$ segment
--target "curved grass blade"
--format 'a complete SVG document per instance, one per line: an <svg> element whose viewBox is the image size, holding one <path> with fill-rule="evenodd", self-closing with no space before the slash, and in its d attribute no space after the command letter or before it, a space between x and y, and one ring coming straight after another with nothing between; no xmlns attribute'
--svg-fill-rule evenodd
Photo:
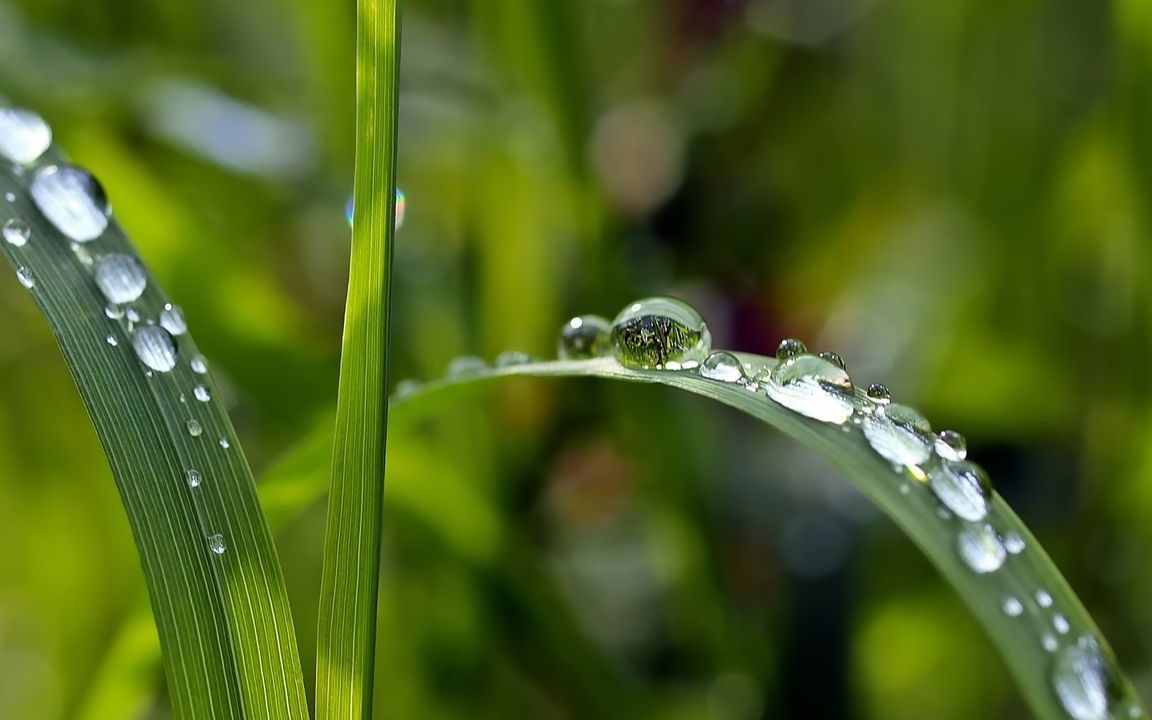
<svg viewBox="0 0 1152 720"><path fill-rule="evenodd" d="M398 0L359 0L357 22L357 127L352 254L345 318L318 628L316 695L316 715L319 720L371 717L375 652L387 414L390 290L395 210L400 13Z"/></svg>
<svg viewBox="0 0 1152 720"><path fill-rule="evenodd" d="M135 258L135 252L115 220L93 240L82 244L65 235L31 200L30 187L40 168L67 164L62 155L51 149L21 166L0 162L0 227L19 225L23 239L0 241L0 249L43 312L83 397L115 476L141 558L164 655L169 694L177 716L223 718L304 718L307 712L300 665L281 570L258 503L250 470L210 379L189 363L199 352L188 334L172 337L157 326L167 299L142 264L116 282L147 282L142 295L107 313L108 301L94 281L96 270L110 254ZM146 368L133 347L145 327L160 342L149 350L165 355L166 336L172 340L176 363L169 372ZM200 480L196 488L189 482L192 469Z"/></svg>

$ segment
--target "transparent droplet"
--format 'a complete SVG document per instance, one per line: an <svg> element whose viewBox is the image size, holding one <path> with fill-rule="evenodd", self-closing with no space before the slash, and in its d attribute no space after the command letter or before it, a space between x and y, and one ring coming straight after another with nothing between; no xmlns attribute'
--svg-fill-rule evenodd
<svg viewBox="0 0 1152 720"><path fill-rule="evenodd" d="M446 373L447 377L455 379L475 376L481 374L489 368L484 360L478 357L470 355L456 356L447 366Z"/></svg>
<svg viewBox="0 0 1152 720"><path fill-rule="evenodd" d="M866 392L867 396L875 403L879 405L885 405L891 402L891 393L885 385L877 383L873 383L868 386Z"/></svg>
<svg viewBox="0 0 1152 720"><path fill-rule="evenodd" d="M220 447L226 450L231 447L230 441L226 438L221 438L219 442Z"/></svg>
<svg viewBox="0 0 1152 720"><path fill-rule="evenodd" d="M212 552L217 555L222 555L226 552L227 546L224 538L222 534L217 533L208 537L209 546Z"/></svg>
<svg viewBox="0 0 1152 720"><path fill-rule="evenodd" d="M846 369L845 363L841 356L834 352L821 352L818 356L842 369Z"/></svg>
<svg viewBox="0 0 1152 720"><path fill-rule="evenodd" d="M4 196L6 201L12 203L10 202L15 202L15 194L12 192L6 192Z"/></svg>
<svg viewBox="0 0 1152 720"><path fill-rule="evenodd" d="M1053 628L1060 634L1067 634L1070 630L1070 626L1067 618L1060 613L1056 613L1053 617Z"/></svg>
<svg viewBox="0 0 1152 720"><path fill-rule="evenodd" d="M206 359L201 355L196 355L191 359L189 364L192 371L197 374L206 374L208 366Z"/></svg>
<svg viewBox="0 0 1152 720"><path fill-rule="evenodd" d="M194 437L200 437L203 431L201 424L196 419L189 419L186 423L186 427L190 436Z"/></svg>
<svg viewBox="0 0 1152 720"><path fill-rule="evenodd" d="M200 473L195 469L190 469L187 474L188 483L190 487L195 488L201 484L202 479Z"/></svg>
<svg viewBox="0 0 1152 720"><path fill-rule="evenodd" d="M193 395L198 401L206 403L211 400L211 396L207 387L202 383L195 386L193 390Z"/></svg>
<svg viewBox="0 0 1152 720"><path fill-rule="evenodd" d="M945 460L952 461L957 461L964 460L967 454L966 443L964 436L957 432L952 430L945 430L940 432L935 440L934 448L938 456Z"/></svg>
<svg viewBox="0 0 1152 720"><path fill-rule="evenodd" d="M104 311L107 318L115 320L123 319L124 315L124 310L118 305L110 303L106 306Z"/></svg>
<svg viewBox="0 0 1152 720"><path fill-rule="evenodd" d="M779 342L776 353L776 358L781 361L785 361L807 353L807 349L804 343L797 339L791 338L787 338Z"/></svg>
<svg viewBox="0 0 1152 720"><path fill-rule="evenodd" d="M111 304L120 304L132 302L140 298L147 286L147 276L142 265L132 256L121 254L110 254L100 259L96 267L94 276L98 287Z"/></svg>
<svg viewBox="0 0 1152 720"><path fill-rule="evenodd" d="M730 353L722 351L717 351L709 354L700 366L699 374L703 377L730 383L744 382L747 380L741 363L737 357Z"/></svg>
<svg viewBox="0 0 1152 720"><path fill-rule="evenodd" d="M557 354L560 359L571 360L586 359L606 356L612 354L611 323L606 319L597 315L583 315L571 319L562 328L557 347Z"/></svg>
<svg viewBox="0 0 1152 720"><path fill-rule="evenodd" d="M1143 716L1143 709L1134 704L1128 709L1128 717L1134 719L1139 718Z"/></svg>
<svg viewBox="0 0 1152 720"><path fill-rule="evenodd" d="M159 316L159 324L172 335L177 336L182 335L187 332L187 326L182 309L178 306L169 303L165 305Z"/></svg>
<svg viewBox="0 0 1152 720"><path fill-rule="evenodd" d="M1065 712L1074 720L1106 720L1112 716L1112 711L1122 694L1118 673L1110 660L1106 658L1099 645L1093 638L1083 637L1076 644L1068 646L1058 653L1053 664L1052 677L1052 686Z"/></svg>
<svg viewBox="0 0 1152 720"><path fill-rule="evenodd" d="M1055 636L1050 633L1045 633L1042 638L1042 645L1045 650L1049 652L1055 652L1059 646L1059 644Z"/></svg>
<svg viewBox="0 0 1152 720"><path fill-rule="evenodd" d="M117 347L119 343L117 338L114 335L110 334L106 338L107 344L113 347Z"/></svg>
<svg viewBox="0 0 1152 720"><path fill-rule="evenodd" d="M158 372L165 373L169 372L175 368L177 360L177 350L173 339L167 331L157 326L146 326L137 331L133 338L133 346L140 361L147 367Z"/></svg>
<svg viewBox="0 0 1152 720"><path fill-rule="evenodd" d="M1009 596L1005 598L1002 606L1004 613L1010 617L1016 617L1021 615L1023 611L1023 604L1019 599L1013 596Z"/></svg>
<svg viewBox="0 0 1152 720"><path fill-rule="evenodd" d="M704 320L695 309L678 299L667 297L648 297L629 304L614 319L612 329L612 344L616 360L623 366L632 368L678 370L697 368L711 351L711 335Z"/></svg>
<svg viewBox="0 0 1152 720"><path fill-rule="evenodd" d="M1015 532L1008 532L1004 537L1004 544L1007 551L1013 555L1018 554L1025 549L1025 542L1022 536Z"/></svg>
<svg viewBox="0 0 1152 720"><path fill-rule="evenodd" d="M140 313L134 308L130 307L125 310L125 316L131 326L132 325L140 322Z"/></svg>
<svg viewBox="0 0 1152 720"><path fill-rule="evenodd" d="M494 362L495 367L500 368L506 368L531 363L532 359L528 354L515 350L506 350L497 355Z"/></svg>
<svg viewBox="0 0 1152 720"><path fill-rule="evenodd" d="M398 231L403 225L406 217L406 194L397 187L395 198L395 227ZM354 199L350 198L346 204L345 213L347 222L350 227L353 226L355 206Z"/></svg>
<svg viewBox="0 0 1152 720"><path fill-rule="evenodd" d="M107 227L111 209L103 189L97 180L85 170L72 166L59 166L49 165L40 170L31 184L30 192L34 202L41 212L55 227L69 238L78 242L87 242L99 237Z"/></svg>
<svg viewBox="0 0 1152 720"><path fill-rule="evenodd" d="M951 462L945 461L930 472L929 483L937 499L959 517L973 522L982 520L988 513L992 493L991 482L983 469L974 463L967 461Z"/></svg>
<svg viewBox="0 0 1152 720"><path fill-rule="evenodd" d="M413 379L405 379L398 382L394 390L393 399L398 401L405 399L419 391L422 386L420 381Z"/></svg>
<svg viewBox="0 0 1152 720"><path fill-rule="evenodd" d="M31 111L14 108L0 108L0 154L12 162L20 164L30 164L39 158L50 146L52 136L50 127L40 116Z"/></svg>
<svg viewBox="0 0 1152 720"><path fill-rule="evenodd" d="M961 529L957 537L957 548L962 559L974 572L982 574L994 572L1002 566L1006 557L1006 552L996 531L990 525L970 525Z"/></svg>
<svg viewBox="0 0 1152 720"><path fill-rule="evenodd" d="M35 279L30 269L25 266L20 266L17 270L16 275L18 280L25 288L30 290L34 288L36 283Z"/></svg>
<svg viewBox="0 0 1152 720"><path fill-rule="evenodd" d="M931 455L930 436L931 428L927 419L912 407L892 403L865 417L863 423L863 433L875 452L895 466L917 466L926 461Z"/></svg>
<svg viewBox="0 0 1152 720"><path fill-rule="evenodd" d="M1036 592L1035 597L1037 603L1040 607L1045 608L1051 607L1053 603L1053 600L1050 594L1042 589Z"/></svg>
<svg viewBox="0 0 1152 720"><path fill-rule="evenodd" d="M851 379L845 371L827 360L811 355L800 355L782 362L770 371L765 383L768 397L786 408L819 421L836 424L843 424L852 416L854 409L853 401L854 389Z"/></svg>
<svg viewBox="0 0 1152 720"><path fill-rule="evenodd" d="M27 242L31 234L31 228L26 222L17 218L12 218L5 222L2 230L2 234L6 242L15 247L23 247Z"/></svg>

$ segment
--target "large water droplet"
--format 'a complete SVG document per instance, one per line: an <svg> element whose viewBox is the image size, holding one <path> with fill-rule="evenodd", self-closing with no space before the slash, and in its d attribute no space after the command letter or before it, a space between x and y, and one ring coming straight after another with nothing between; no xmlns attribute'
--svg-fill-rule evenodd
<svg viewBox="0 0 1152 720"><path fill-rule="evenodd" d="M967 454L966 441L962 434L952 430L945 430L940 432L934 443L934 448L936 452L943 460L956 461L964 460Z"/></svg>
<svg viewBox="0 0 1152 720"><path fill-rule="evenodd" d="M571 319L562 328L557 347L557 354L560 359L571 360L586 359L605 356L612 353L611 324L607 319L597 315L583 315Z"/></svg>
<svg viewBox="0 0 1152 720"><path fill-rule="evenodd" d="M1089 637L1082 637L1079 642L1063 649L1055 658L1052 674L1052 686L1063 708L1073 720L1107 720L1122 693L1118 674L1095 640Z"/></svg>
<svg viewBox="0 0 1152 720"><path fill-rule="evenodd" d="M994 572L1002 566L1006 557L1006 552L996 531L990 525L973 525L962 528L957 537L957 548L961 558L974 572L982 574Z"/></svg>
<svg viewBox="0 0 1152 720"><path fill-rule="evenodd" d="M6 242L15 247L23 247L27 242L31 234L31 227L25 222L17 218L11 218L4 224L2 232L4 238Z"/></svg>
<svg viewBox="0 0 1152 720"><path fill-rule="evenodd" d="M842 424L852 416L854 410L853 401L854 388L851 379L845 371L827 360L811 355L800 355L782 362L770 371L766 384L766 390L768 397L785 407L806 416L823 422Z"/></svg>
<svg viewBox="0 0 1152 720"><path fill-rule="evenodd" d="M614 318L612 330L612 343L617 362L629 368L678 370L695 368L706 358L711 349L711 335L703 319L695 309L678 299L666 297L650 297L629 304Z"/></svg>
<svg viewBox="0 0 1152 720"><path fill-rule="evenodd" d="M446 370L446 374L449 378L456 379L475 376L481 374L489 368L484 360L478 357L469 355L463 355L455 358L449 362Z"/></svg>
<svg viewBox="0 0 1152 720"><path fill-rule="evenodd" d="M897 466L918 466L929 458L931 454L930 436L931 430L930 425L926 418L913 408L897 404L892 404L881 408L865 417L863 421L864 434L871 447L882 457Z"/></svg>
<svg viewBox="0 0 1152 720"><path fill-rule="evenodd" d="M209 402L211 399L210 393L207 387L202 383L195 386L193 393L194 397L199 401L205 403Z"/></svg>
<svg viewBox="0 0 1152 720"><path fill-rule="evenodd" d="M147 276L142 265L132 256L121 254L110 254L100 259L95 271L95 279L98 287L111 304L120 304L132 302L140 298L147 286Z"/></svg>
<svg viewBox="0 0 1152 720"><path fill-rule="evenodd" d="M214 554L219 555L223 555L227 549L227 545L222 534L217 533L212 535L208 538L209 547Z"/></svg>
<svg viewBox="0 0 1152 720"><path fill-rule="evenodd" d="M506 350L497 355L494 361L494 366L498 368L506 368L531 363L533 358L523 352L515 350Z"/></svg>
<svg viewBox="0 0 1152 720"><path fill-rule="evenodd" d="M930 473L929 483L932 490L939 500L956 515L966 520L976 522L987 516L992 493L991 482L983 469L974 463L967 461L951 462L945 461Z"/></svg>
<svg viewBox="0 0 1152 720"><path fill-rule="evenodd" d="M140 329L133 337L133 346L140 361L149 368L158 372L167 373L174 369L177 361L177 353L175 344L170 334L162 328L155 326L147 326Z"/></svg>
<svg viewBox="0 0 1152 720"><path fill-rule="evenodd" d="M187 326L182 309L178 306L168 303L161 312L159 316L159 324L172 335L177 336L182 335L187 332Z"/></svg>
<svg viewBox="0 0 1152 720"><path fill-rule="evenodd" d="M823 359L824 359L842 369L847 369L844 361L840 355L834 352L820 352L818 356Z"/></svg>
<svg viewBox="0 0 1152 720"><path fill-rule="evenodd" d="M699 372L702 377L732 383L745 382L747 379L740 361L737 357L730 353L722 351L717 351L709 354L700 367Z"/></svg>
<svg viewBox="0 0 1152 720"><path fill-rule="evenodd" d="M786 338L779 343L776 353L777 360L783 361L800 356L808 352L804 343L798 339L790 338Z"/></svg>
<svg viewBox="0 0 1152 720"><path fill-rule="evenodd" d="M30 269L25 266L20 266L16 272L17 279L25 288L30 290L34 288L36 283L33 275Z"/></svg>
<svg viewBox="0 0 1152 720"><path fill-rule="evenodd" d="M111 209L103 189L97 180L85 170L72 166L46 166L38 172L31 185L30 191L34 202L47 219L59 230L73 240L80 242L90 241L100 236L108 225Z"/></svg>
<svg viewBox="0 0 1152 720"><path fill-rule="evenodd" d="M28 164L38 159L50 146L52 137L50 128L40 116L31 111L13 108L0 109L0 155L15 163Z"/></svg>
<svg viewBox="0 0 1152 720"><path fill-rule="evenodd" d="M200 473L195 469L190 469L187 474L188 483L190 487L195 488L201 484L202 479Z"/></svg>

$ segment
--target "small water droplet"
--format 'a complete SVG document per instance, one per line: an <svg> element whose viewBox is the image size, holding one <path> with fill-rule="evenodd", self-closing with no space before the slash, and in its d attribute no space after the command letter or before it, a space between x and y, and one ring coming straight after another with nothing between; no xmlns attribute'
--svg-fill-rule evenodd
<svg viewBox="0 0 1152 720"><path fill-rule="evenodd" d="M1021 615L1023 611L1023 605L1019 599L1013 596L1009 596L1004 599L1002 607L1005 614L1011 617L1017 617Z"/></svg>
<svg viewBox="0 0 1152 720"><path fill-rule="evenodd" d="M139 323L141 318L139 312L134 308L130 307L125 310L125 316L129 322L130 326L134 324Z"/></svg>
<svg viewBox="0 0 1152 720"><path fill-rule="evenodd" d="M532 359L528 354L515 350L506 350L497 355L494 362L495 367L500 368L506 368L531 363Z"/></svg>
<svg viewBox="0 0 1152 720"><path fill-rule="evenodd" d="M1011 554L1015 555L1021 553L1025 548L1025 542L1022 536L1015 532L1008 532L1004 537L1004 544L1007 551Z"/></svg>
<svg viewBox="0 0 1152 720"><path fill-rule="evenodd" d="M165 373L169 372L175 368L177 360L177 350L173 339L167 331L157 326L147 326L140 329L133 337L133 346L140 361L149 368L158 372Z"/></svg>
<svg viewBox="0 0 1152 720"><path fill-rule="evenodd" d="M124 318L124 310L118 305L110 303L111 304L106 305L104 312L106 317L110 319L117 320Z"/></svg>
<svg viewBox="0 0 1152 720"><path fill-rule="evenodd" d="M484 360L476 356L468 355L463 355L455 358L450 361L445 372L448 378L457 379L475 376L481 374L489 368Z"/></svg>
<svg viewBox="0 0 1152 720"><path fill-rule="evenodd" d="M202 479L200 473L195 469L190 469L187 474L188 483L190 487L195 488L201 484Z"/></svg>
<svg viewBox="0 0 1152 720"><path fill-rule="evenodd" d="M1056 613L1053 618L1053 628L1060 634L1067 634L1070 630L1070 626L1068 621L1061 613Z"/></svg>
<svg viewBox="0 0 1152 720"><path fill-rule="evenodd" d="M789 409L818 421L842 425L852 416L854 409L853 403L854 389L850 378L846 372L832 363L813 355L799 355L782 362L771 370L766 381L766 391L769 398Z"/></svg>
<svg viewBox="0 0 1152 720"><path fill-rule="evenodd" d="M611 324L607 319L597 315L583 315L571 319L562 328L557 347L558 358L566 360L576 360L607 356L612 353Z"/></svg>
<svg viewBox="0 0 1152 720"><path fill-rule="evenodd" d="M1136 705L1132 705L1129 709L1128 713L1128 717L1134 719L1139 718L1143 716L1143 712L1141 708Z"/></svg>
<svg viewBox="0 0 1152 720"><path fill-rule="evenodd" d="M211 400L211 396L207 387L202 383L195 386L193 390L193 394L196 399L201 402L206 403Z"/></svg>
<svg viewBox="0 0 1152 720"><path fill-rule="evenodd" d="M183 403L187 403L187 398L185 394L186 393L181 392L179 396L179 402Z"/></svg>
<svg viewBox="0 0 1152 720"><path fill-rule="evenodd" d="M912 407L892 403L865 417L863 423L863 432L868 442L876 453L897 467L918 466L931 456L930 437L931 429L928 420Z"/></svg>
<svg viewBox="0 0 1152 720"><path fill-rule="evenodd" d="M197 374L206 374L208 366L206 359L201 355L196 355L191 359L189 364L192 371Z"/></svg>
<svg viewBox="0 0 1152 720"><path fill-rule="evenodd" d="M697 368L711 351L711 334L705 322L696 310L683 301L668 297L648 297L629 304L614 318L611 335L613 350L618 363L625 367L643 369L683 370Z"/></svg>
<svg viewBox="0 0 1152 720"><path fill-rule="evenodd" d="M12 218L5 222L2 232L4 239L11 245L15 247L23 247L27 242L31 234L31 228L26 222L17 218Z"/></svg>
<svg viewBox="0 0 1152 720"><path fill-rule="evenodd" d="M729 383L747 382L741 362L737 357L730 353L722 351L717 351L709 354L700 366L699 374L703 377Z"/></svg>
<svg viewBox="0 0 1152 720"><path fill-rule="evenodd" d="M781 361L785 361L807 353L807 349L804 343L798 339L790 338L784 338L778 345L776 353L776 358Z"/></svg>
<svg viewBox="0 0 1152 720"><path fill-rule="evenodd" d="M964 436L957 432L952 430L942 430L934 441L934 448L938 456L945 460L952 461L957 461L964 460L967 454L966 443Z"/></svg>
<svg viewBox="0 0 1152 720"><path fill-rule="evenodd" d="M147 286L147 276L142 265L132 256L121 254L112 254L102 257L96 267L94 276L98 287L107 299L114 304L131 303L140 298Z"/></svg>
<svg viewBox="0 0 1152 720"><path fill-rule="evenodd" d="M1058 649L1059 644L1055 636L1050 633L1045 633L1042 638L1042 645L1045 650L1049 652L1054 652Z"/></svg>
<svg viewBox="0 0 1152 720"><path fill-rule="evenodd" d="M393 393L393 399L397 401L403 400L419 391L422 386L420 381L413 379L405 379L398 382Z"/></svg>
<svg viewBox="0 0 1152 720"><path fill-rule="evenodd" d="M4 197L6 201L11 203L15 201L16 197L13 192L6 192Z"/></svg>
<svg viewBox="0 0 1152 720"><path fill-rule="evenodd" d="M936 496L944 505L961 518L973 522L982 520L988 513L992 493L991 482L983 469L974 463L967 461L952 462L944 461L941 465L931 471L929 479L930 486Z"/></svg>
<svg viewBox="0 0 1152 720"><path fill-rule="evenodd" d="M1092 637L1082 637L1080 641L1063 649L1056 657L1052 672L1052 686L1065 712L1074 720L1106 720L1112 716L1112 711L1122 694L1119 676L1112 663L1104 654L1099 645Z"/></svg>
<svg viewBox="0 0 1152 720"><path fill-rule="evenodd" d="M906 495L910 492L911 488L907 483L902 483L900 486L900 490L901 494L905 494Z"/></svg>
<svg viewBox="0 0 1152 720"><path fill-rule="evenodd" d="M866 392L868 398L878 405L885 405L891 402L891 393L885 385L877 383L873 383L868 386Z"/></svg>
<svg viewBox="0 0 1152 720"><path fill-rule="evenodd" d="M1002 566L1006 557L1006 552L996 531L990 525L973 525L962 528L957 537L957 548L962 559L974 572L982 574L994 572Z"/></svg>
<svg viewBox="0 0 1152 720"><path fill-rule="evenodd" d="M845 363L841 356L834 352L821 352L818 356L842 369L846 369Z"/></svg>
<svg viewBox="0 0 1152 720"><path fill-rule="evenodd" d="M187 332L187 324L181 307L168 303L164 307L159 316L159 324L172 335L177 336L182 335Z"/></svg>
<svg viewBox="0 0 1152 720"><path fill-rule="evenodd" d="M39 158L50 146L52 136L50 126L37 114L27 110L15 108L0 108L0 154L12 162L22 164L30 164Z"/></svg>
<svg viewBox="0 0 1152 720"><path fill-rule="evenodd" d="M220 447L226 450L231 447L230 441L226 438L221 438L219 442Z"/></svg>
<svg viewBox="0 0 1152 720"><path fill-rule="evenodd" d="M107 344L113 347L118 346L119 342L115 336L109 333L106 338Z"/></svg>
<svg viewBox="0 0 1152 720"><path fill-rule="evenodd" d="M189 419L186 424L186 427L191 437L200 437L203 431L201 424L196 419Z"/></svg>
<svg viewBox="0 0 1152 720"><path fill-rule="evenodd" d="M25 288L30 290L34 288L36 283L35 279L30 269L26 266L22 266L17 269L16 275L18 280Z"/></svg>
<svg viewBox="0 0 1152 720"><path fill-rule="evenodd" d="M97 180L85 170L72 166L62 166L48 165L38 172L30 187L32 199L43 215L60 231L76 242L87 242L99 237L107 228L111 209L103 189Z"/></svg>
<svg viewBox="0 0 1152 720"><path fill-rule="evenodd" d="M208 537L209 546L212 552L217 555L222 555L227 551L227 546L224 538L222 534L217 533Z"/></svg>
<svg viewBox="0 0 1152 720"><path fill-rule="evenodd" d="M398 231L403 225L406 217L406 194L397 187L395 198L395 227ZM355 208L354 199L347 200L345 211L347 224L351 227L354 221L354 210Z"/></svg>
<svg viewBox="0 0 1152 720"><path fill-rule="evenodd" d="M1035 597L1037 603L1040 607L1045 608L1051 607L1053 603L1053 600L1050 594L1042 589L1036 592Z"/></svg>

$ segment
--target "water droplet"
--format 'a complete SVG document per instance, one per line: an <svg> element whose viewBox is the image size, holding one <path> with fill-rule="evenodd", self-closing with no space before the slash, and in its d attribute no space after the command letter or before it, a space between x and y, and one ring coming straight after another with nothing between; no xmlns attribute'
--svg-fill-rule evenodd
<svg viewBox="0 0 1152 720"><path fill-rule="evenodd" d="M33 200L44 216L59 230L73 240L80 242L90 241L100 236L108 225L111 209L103 189L97 180L85 170L72 166L57 166L49 165L40 170L31 184L30 192Z"/></svg>
<svg viewBox="0 0 1152 720"><path fill-rule="evenodd" d="M1128 717L1134 719L1142 717L1143 713L1142 709L1138 706L1134 704L1129 709L1128 713Z"/></svg>
<svg viewBox="0 0 1152 720"><path fill-rule="evenodd" d="M110 254L100 259L95 271L95 280L100 290L111 303L118 304L132 302L140 298L147 286L147 277L143 267L134 257L122 254Z"/></svg>
<svg viewBox="0 0 1152 720"><path fill-rule="evenodd" d="M128 321L130 326L139 322L141 318L139 312L134 308L129 307L125 312L125 316Z"/></svg>
<svg viewBox="0 0 1152 720"><path fill-rule="evenodd" d="M994 572L1002 566L1006 557L1006 552L998 535L990 525L973 525L962 528L957 537L957 547L962 560L974 571L981 574Z"/></svg>
<svg viewBox="0 0 1152 720"><path fill-rule="evenodd" d="M4 197L7 202L15 202L15 194L12 192L6 192Z"/></svg>
<svg viewBox="0 0 1152 720"><path fill-rule="evenodd" d="M747 381L741 362L737 357L730 353L722 351L717 351L710 353L700 366L699 374L703 377L730 383Z"/></svg>
<svg viewBox="0 0 1152 720"><path fill-rule="evenodd" d="M190 469L187 474L188 483L190 487L195 488L201 484L202 479L200 473L194 469Z"/></svg>
<svg viewBox="0 0 1152 720"><path fill-rule="evenodd" d="M1036 592L1035 597L1037 603L1040 607L1045 608L1051 607L1053 603L1053 600L1050 594L1042 589Z"/></svg>
<svg viewBox="0 0 1152 720"><path fill-rule="evenodd" d="M206 403L211 400L211 396L207 387L201 383L196 386L193 391L193 395L198 401Z"/></svg>
<svg viewBox="0 0 1152 720"><path fill-rule="evenodd" d="M885 405L891 402L891 393L885 385L877 383L868 385L866 393L869 398L875 403L879 405Z"/></svg>
<svg viewBox="0 0 1152 720"><path fill-rule="evenodd" d="M107 318L115 320L123 319L124 315L124 310L118 305L110 303L111 304L106 305L104 312Z"/></svg>
<svg viewBox="0 0 1152 720"><path fill-rule="evenodd" d="M27 242L31 234L31 227L25 222L17 218L12 218L5 222L2 232L4 239L11 245L15 247L23 247Z"/></svg>
<svg viewBox="0 0 1152 720"><path fill-rule="evenodd" d="M649 297L629 304L614 319L612 329L612 342L616 360L623 366L632 368L678 370L696 368L707 356L711 349L711 335L705 322L696 310L682 301L668 297Z"/></svg>
<svg viewBox="0 0 1152 720"><path fill-rule="evenodd" d="M853 401L854 388L850 378L846 372L832 363L813 355L799 355L782 362L770 371L765 385L768 397L783 406L807 417L824 422L842 424L852 416L854 410Z"/></svg>
<svg viewBox="0 0 1152 720"><path fill-rule="evenodd" d="M106 338L107 344L113 347L118 346L119 342L115 336L109 333Z"/></svg>
<svg viewBox="0 0 1152 720"><path fill-rule="evenodd" d="M159 316L159 324L172 335L177 336L182 335L187 332L187 324L181 307L168 303L164 307Z"/></svg>
<svg viewBox="0 0 1152 720"><path fill-rule="evenodd" d="M937 498L956 515L966 520L975 522L983 519L988 513L992 490L990 481L984 470L974 463L967 461L951 462L945 461L930 473L929 484Z"/></svg>
<svg viewBox="0 0 1152 720"><path fill-rule="evenodd" d="M1070 626L1068 620L1061 613L1056 613L1053 617L1053 626L1059 634L1067 634L1070 630Z"/></svg>
<svg viewBox="0 0 1152 720"><path fill-rule="evenodd" d="M845 363L841 356L834 352L821 352L818 356L842 369L846 369Z"/></svg>
<svg viewBox="0 0 1152 720"><path fill-rule="evenodd" d="M187 421L186 426L190 436L194 437L200 437L203 431L201 424L196 419L191 419Z"/></svg>
<svg viewBox="0 0 1152 720"><path fill-rule="evenodd" d="M781 361L785 361L807 353L807 349L804 343L798 339L790 338L785 338L778 345L776 353L776 358Z"/></svg>
<svg viewBox="0 0 1152 720"><path fill-rule="evenodd" d="M1055 652L1059 645L1056 637L1049 633L1045 633L1042 638L1042 645L1045 650L1049 652Z"/></svg>
<svg viewBox="0 0 1152 720"><path fill-rule="evenodd" d="M957 461L964 460L967 454L966 443L964 436L957 432L952 430L942 430L934 441L934 448L938 456L945 460L952 461Z"/></svg>
<svg viewBox="0 0 1152 720"><path fill-rule="evenodd" d="M197 374L206 374L208 366L206 359L201 355L196 355L191 359L189 364L192 371Z"/></svg>
<svg viewBox="0 0 1152 720"><path fill-rule="evenodd" d="M147 326L140 329L133 337L133 346L140 361L150 369L163 373L167 373L174 369L177 361L177 350L173 339L167 331L157 326Z"/></svg>
<svg viewBox="0 0 1152 720"><path fill-rule="evenodd" d="M484 360L478 357L470 355L464 355L454 358L448 365L446 371L446 375L450 378L456 379L475 376L481 374L489 368Z"/></svg>
<svg viewBox="0 0 1152 720"><path fill-rule="evenodd" d="M1019 599L1013 596L1009 596L1005 598L1002 606L1004 613L1010 617L1017 617L1021 615L1023 611L1023 605Z"/></svg>
<svg viewBox="0 0 1152 720"><path fill-rule="evenodd" d="M17 269L16 275L18 280L25 288L30 290L35 287L35 279L30 269L26 266L22 266Z"/></svg>
<svg viewBox="0 0 1152 720"><path fill-rule="evenodd" d="M494 362L495 367L500 368L506 368L531 363L532 359L528 354L515 350L506 350L497 355Z"/></svg>
<svg viewBox="0 0 1152 720"><path fill-rule="evenodd" d="M1004 537L1004 544L1007 551L1011 554L1015 555L1021 553L1025 548L1025 542L1022 536L1015 532L1009 532Z"/></svg>
<svg viewBox="0 0 1152 720"><path fill-rule="evenodd" d="M209 546L212 552L217 555L223 555L228 547L222 534L217 533L208 537Z"/></svg>
<svg viewBox="0 0 1152 720"><path fill-rule="evenodd" d="M1080 641L1063 649L1057 656L1053 665L1052 685L1063 708L1072 720L1106 720L1111 716L1112 710L1122 693L1118 674L1095 640L1084 636Z"/></svg>
<svg viewBox="0 0 1152 720"><path fill-rule="evenodd" d="M406 217L406 194L397 187L395 198L395 227L398 231L403 225ZM354 221L354 199L349 199L346 205L345 211L347 224L351 227Z"/></svg>
<svg viewBox="0 0 1152 720"><path fill-rule="evenodd" d="M226 438L221 438L219 442L220 447L226 450L231 447L230 441Z"/></svg>
<svg viewBox="0 0 1152 720"><path fill-rule="evenodd" d="M0 112L0 154L15 163L30 164L39 158L50 146L52 136L50 127L40 116L31 111L14 108L2 108Z"/></svg>
<svg viewBox="0 0 1152 720"><path fill-rule="evenodd" d="M400 381L395 386L393 394L393 400L399 401L407 398L419 391L423 384L417 380L408 378Z"/></svg>
<svg viewBox="0 0 1152 720"><path fill-rule="evenodd" d="M597 315L583 315L571 319L562 328L557 350L558 358L566 360L576 360L607 356L612 353L611 324L607 319Z"/></svg>
<svg viewBox="0 0 1152 720"><path fill-rule="evenodd" d="M868 442L876 453L896 466L918 466L931 456L930 438L931 428L926 418L913 408L897 404L891 404L864 418L863 431Z"/></svg>

